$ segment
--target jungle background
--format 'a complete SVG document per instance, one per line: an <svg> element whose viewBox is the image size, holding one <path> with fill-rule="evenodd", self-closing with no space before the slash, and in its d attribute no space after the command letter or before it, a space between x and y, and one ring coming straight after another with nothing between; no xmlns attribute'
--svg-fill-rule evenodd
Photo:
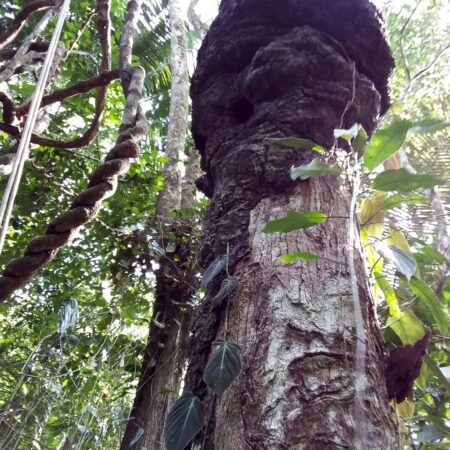
<svg viewBox="0 0 450 450"><path fill-rule="evenodd" d="M168 0L144 2L133 52L134 62L146 69L144 96L141 103L151 128L141 145L141 153L128 172L121 176L117 193L105 201L95 220L81 230L77 238L28 284L0 306L0 449L60 449L70 441L72 449L111 449L119 447L135 393L152 315L156 269L162 259L177 259L175 241L188 242L194 253L201 231L201 216L208 201L198 194L193 204L170 214L173 221L188 224L180 235L165 232L164 221L156 212L158 195L164 186L171 83L170 56L171 50ZM391 85L392 106L382 123L389 124L399 120L450 119L450 5L444 0L404 0L397 2L378 0L396 63ZM391 346L415 342L428 328L434 331L424 366L414 388L414 398L397 409L405 449L448 449L450 432L448 337L435 324L436 311L418 294L405 289L394 269L387 264L384 269L378 266L372 273L383 270L387 285L374 282L374 294L379 305L379 314L386 340ZM109 84L100 130L90 144L76 150L34 145L27 163L0 262L3 268L11 259L18 257L31 238L42 233L53 218L66 209L74 195L86 188L88 177L115 140L123 109L124 96L118 79ZM449 259L450 247L445 209L450 203L450 129L444 127L432 133L408 135L398 157L403 166L447 180L434 192L425 193L429 201L403 202L382 216L382 228L374 221L365 224L368 235L384 237L394 229L401 231L425 281L436 295L448 325L447 307L450 300ZM98 74L101 55L95 23L95 1L73 0L61 37L66 53L49 91L69 86ZM88 127L95 114L94 90L50 106L44 135L56 140L73 140ZM15 74L0 85L0 89L18 104L33 93L39 71L39 66ZM111 0L112 64L117 66L118 48L126 1ZM203 30L185 16L189 70L192 74ZM28 2L21 0L5 0L0 7L0 30L4 30L16 13ZM33 29L44 13L33 15L13 41L3 51L14 50ZM193 2L205 28L216 12L217 2ZM184 166L196 163L192 140L186 129ZM7 133L0 132L0 154L9 154L14 142ZM393 302L405 313L401 321L392 321ZM55 18L41 35L41 42L49 42ZM203 295L198 288L191 298L193 308ZM194 264L190 268L198 279L203 268ZM379 260L369 253L369 266L375 267ZM7 176L0 178L0 190L5 190ZM0 71L7 62L6 57L0 60Z"/></svg>

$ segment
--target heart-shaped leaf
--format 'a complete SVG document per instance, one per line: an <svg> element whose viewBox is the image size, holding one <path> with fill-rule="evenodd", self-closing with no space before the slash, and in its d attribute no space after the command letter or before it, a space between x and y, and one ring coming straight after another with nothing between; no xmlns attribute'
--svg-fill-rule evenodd
<svg viewBox="0 0 450 450"><path fill-rule="evenodd" d="M203 406L199 398L195 397L191 392L187 391L175 402L166 420L164 430L164 439L167 450L183 450L202 428L204 424L204 413Z"/></svg>
<svg viewBox="0 0 450 450"><path fill-rule="evenodd" d="M235 277L228 277L224 279L222 283L219 291L212 300L212 303L213 307L217 307L222 301L224 299L235 289L238 283L238 279Z"/></svg>
<svg viewBox="0 0 450 450"><path fill-rule="evenodd" d="M299 251L294 253L286 255L281 256L280 259L283 263L290 264L292 264L299 260L315 260L322 259L322 257L318 255L312 253Z"/></svg>
<svg viewBox="0 0 450 450"><path fill-rule="evenodd" d="M342 170L337 164L330 166L326 164L319 159L315 157L309 164L291 168L290 173L291 179L294 180L298 179L303 180L313 177L327 175L339 175Z"/></svg>
<svg viewBox="0 0 450 450"><path fill-rule="evenodd" d="M219 345L219 349L215 352L205 368L203 378L206 384L215 392L220 396L231 384L239 374L241 369L240 354L240 349L238 345L228 341L220 341L216 343Z"/></svg>
<svg viewBox="0 0 450 450"><path fill-rule="evenodd" d="M293 211L289 211L286 217L268 222L262 231L264 233L287 232L311 227L321 223L328 217L325 214L314 211L300 213Z"/></svg>
<svg viewBox="0 0 450 450"><path fill-rule="evenodd" d="M405 252L399 248L393 245L388 246L383 244L378 244L376 247L377 252L384 258L388 260L393 263L397 270L404 275L409 279L410 279L417 269L417 265L414 259L409 255Z"/></svg>
<svg viewBox="0 0 450 450"><path fill-rule="evenodd" d="M228 259L227 255L223 255L215 259L207 268L204 272L202 277L201 286L205 289L208 285L226 266Z"/></svg>
<svg viewBox="0 0 450 450"><path fill-rule="evenodd" d="M394 170L387 170L379 174L373 181L372 186L375 189L383 191L390 191L409 192L421 188L430 188L439 184L443 184L444 180L432 175L422 175L410 173L405 168Z"/></svg>
<svg viewBox="0 0 450 450"><path fill-rule="evenodd" d="M325 148L321 146L310 140L301 138L291 137L287 137L283 138L272 138L268 140L274 143L286 147L298 149L306 149L321 153L326 152Z"/></svg>

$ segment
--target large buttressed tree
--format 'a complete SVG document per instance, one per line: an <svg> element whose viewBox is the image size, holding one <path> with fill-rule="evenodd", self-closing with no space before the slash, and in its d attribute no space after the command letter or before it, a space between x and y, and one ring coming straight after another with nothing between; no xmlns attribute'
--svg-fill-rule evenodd
<svg viewBox="0 0 450 450"><path fill-rule="evenodd" d="M310 150L281 147L272 139L295 136L312 141L328 150L326 158L333 162L339 153L334 131L360 123L370 135L389 104L387 82L394 63L383 34L380 16L373 5L366 0L320 1L292 0L224 0L199 52L197 68L192 80L193 136L202 156L202 168L206 173L197 184L212 201L205 218L203 240L198 259L205 268L216 258L228 254L228 272L239 280L227 306L212 301L223 279L215 277L193 323L186 388L201 398L205 406L215 404L203 380L203 371L212 350L213 341L227 338L241 346L242 371L239 377L214 406L204 436L199 436L194 448L221 449L325 449L348 448L395 449L399 446L396 427L392 420L385 383L384 346L368 284L367 276L355 233L353 208L355 168L350 148L346 149L347 176L328 176L293 182L288 177L291 166L309 163L317 154ZM328 215L328 219L316 227L284 233L263 233L267 221L282 218L293 212L316 211ZM301 250L322 256L321 260L284 265L278 257Z"/></svg>

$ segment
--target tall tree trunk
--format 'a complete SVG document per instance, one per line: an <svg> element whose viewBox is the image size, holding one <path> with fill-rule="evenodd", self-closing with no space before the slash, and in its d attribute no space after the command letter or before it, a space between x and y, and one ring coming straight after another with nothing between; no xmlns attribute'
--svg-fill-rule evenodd
<svg viewBox="0 0 450 450"><path fill-rule="evenodd" d="M229 450L333 449L344 448L388 450L398 448L397 430L391 418L385 383L383 341L379 328L359 244L350 249L353 216L349 213L353 190L352 179L321 177L299 182L289 181L289 167L307 163L319 155L306 149L289 149L278 146L267 138L294 136L311 140L329 149L329 160L335 159L333 130L361 123L369 134L374 130L379 114L385 111L388 103L387 82L394 61L380 29L379 15L369 2L362 0L327 1L285 0L223 0L218 17L212 25L199 53L197 68L192 81L193 131L206 175L197 183L212 200L204 223L204 238L198 259L203 268L230 248L230 272L240 280L230 299L228 336L241 347L242 372L214 407L205 435L198 438L193 448ZM210 355L212 341L224 338L225 306L212 309L211 300L222 280L216 278L194 321L185 387L201 398L207 412L213 400L202 379L203 370ZM267 220L284 217L290 211L320 211L331 217L324 224L307 230L265 235L262 230ZM322 260L284 265L278 257L299 250L312 252L323 256ZM364 331L362 342L362 355L356 352L358 327ZM361 373L357 371L361 358L364 364Z"/></svg>
<svg viewBox="0 0 450 450"><path fill-rule="evenodd" d="M178 394L187 357L187 341L191 317L191 301L195 292L196 278L194 272L195 239L190 238L195 232L195 222L173 220L171 213L181 207L193 208L192 179L197 174L195 163L189 165L184 178L182 168L188 118L189 81L187 67L187 50L184 21L181 13L179 0L170 0L169 4L172 38L171 70L172 74L171 99L166 153L168 161L164 169L164 187L159 195L156 208L158 224L154 226L161 230L160 245L166 252L159 262L160 266L155 274L156 278L155 299L140 379L130 416L121 445L121 450L129 450L133 441L138 448L144 447L153 450L164 449L161 438L165 418L167 413ZM173 251L167 250L169 243L174 245ZM163 234L174 236L169 241Z"/></svg>

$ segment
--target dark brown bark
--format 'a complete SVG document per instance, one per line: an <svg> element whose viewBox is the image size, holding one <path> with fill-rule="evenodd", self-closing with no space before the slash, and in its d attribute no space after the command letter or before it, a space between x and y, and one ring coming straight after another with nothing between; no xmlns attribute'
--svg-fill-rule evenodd
<svg viewBox="0 0 450 450"><path fill-rule="evenodd" d="M156 281L155 298L147 343L138 387L120 449L127 450L141 427L145 432L137 443L138 448L145 447L151 450L165 449L161 437L166 413L178 395L187 356L187 340L191 318L192 302L196 284L196 278L193 270L195 250L192 237L195 232L193 225L186 222L175 222L168 230L176 239L170 243L176 244L175 251L169 253L160 260L160 269L155 273ZM167 246L169 241L161 239L161 247ZM155 227L160 229L163 225L159 224Z"/></svg>
<svg viewBox="0 0 450 450"><path fill-rule="evenodd" d="M44 96L42 100L41 107L44 107L54 103L59 102L67 98L84 93L86 93L95 88L108 85L110 82L119 78L119 69L105 72L66 88L58 89L51 93ZM26 102L18 107L16 112L18 116L21 116L28 113L31 102Z"/></svg>
<svg viewBox="0 0 450 450"><path fill-rule="evenodd" d="M306 163L318 155L310 151L282 148L270 142L271 137L295 136L311 140L329 149L334 148L333 130L361 123L369 134L374 130L379 114L385 111L388 105L387 82L394 63L382 33L378 13L369 2L358 0L329 1L283 0L223 0L218 17L212 25L199 53L197 68L192 81L193 133L202 157L202 167L207 174L197 183L212 200L205 219L203 240L198 260L204 268L230 246L230 272L239 278L238 288L231 297L229 335L242 349L242 373L214 409L204 449L237 450L315 449L360 448L389 450L399 448L396 429L391 419L385 383L383 342L369 290L363 260L358 245L353 261L349 252L350 202L353 188L351 180L323 177L300 182L290 182L288 173L291 166ZM212 341L224 337L224 309L211 310L211 295L207 295L194 321L186 386L203 400L206 411L213 400L202 379L203 370L210 354ZM290 233L262 234L261 229L268 220L284 216L290 211L320 211L335 218L318 227ZM357 295L367 339L365 343L365 373L357 380L362 417L355 412L356 335L354 299L350 266L355 267L357 278ZM290 266L280 263L279 256L298 250L308 251L324 256L320 262L300 262ZM212 296L221 282L218 278L211 289ZM200 436L193 448L198 449L202 440Z"/></svg>
<svg viewBox="0 0 450 450"><path fill-rule="evenodd" d="M2 92L0 92L0 103L2 103L3 107L3 120L7 123L9 124L13 122L15 118L15 105L13 101L6 93Z"/></svg>

